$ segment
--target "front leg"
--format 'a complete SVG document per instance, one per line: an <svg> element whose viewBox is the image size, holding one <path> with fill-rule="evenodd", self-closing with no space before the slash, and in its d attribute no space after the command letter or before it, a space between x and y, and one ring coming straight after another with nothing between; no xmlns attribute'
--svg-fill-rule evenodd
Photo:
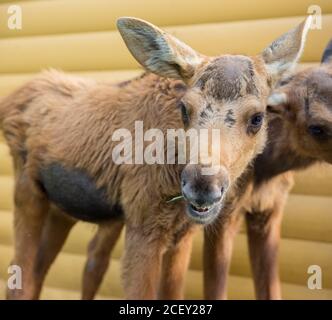
<svg viewBox="0 0 332 320"><path fill-rule="evenodd" d="M142 300L157 299L157 290L160 276L162 256L165 251L165 242L160 235L156 235L153 228L146 233L144 226L134 227L127 226L126 231L125 248L122 274L126 299L135 300Z"/></svg>
<svg viewBox="0 0 332 320"><path fill-rule="evenodd" d="M237 232L238 226L240 219L240 214L237 212L232 212L228 218L219 220L213 225L204 229L204 258L203 262L204 270L204 289L205 299L212 300L223 299L227 299L227 279L229 271L233 247L234 236Z"/></svg>
<svg viewBox="0 0 332 320"><path fill-rule="evenodd" d="M194 228L185 233L175 246L170 248L165 254L163 258L162 269L162 273L160 281L159 294L159 299L166 300L179 300L184 299L184 281L186 272L188 268L189 263L191 254L193 233L194 233Z"/></svg>
<svg viewBox="0 0 332 320"><path fill-rule="evenodd" d="M252 270L255 286L256 298L261 300L272 299L274 300L281 299L281 293L278 266L278 253L280 237L280 227L282 216L282 210L274 208L269 211L247 213L246 216L248 239L248 243Z"/></svg>
<svg viewBox="0 0 332 320"><path fill-rule="evenodd" d="M260 188L254 188L252 196L252 208L251 212L247 212L246 217L249 252L255 286L256 299L281 299L281 292L278 265L278 253L280 238L280 231L284 207L290 190L294 183L292 172L287 172L265 183Z"/></svg>

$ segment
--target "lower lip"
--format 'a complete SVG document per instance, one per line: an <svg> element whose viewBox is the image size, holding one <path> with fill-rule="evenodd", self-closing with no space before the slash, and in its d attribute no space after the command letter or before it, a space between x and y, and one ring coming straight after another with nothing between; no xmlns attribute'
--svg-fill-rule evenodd
<svg viewBox="0 0 332 320"><path fill-rule="evenodd" d="M210 207L205 211L198 211L194 209L191 205L192 204L187 204L187 213L191 219L193 219L196 223L203 224L207 224L212 222L218 215L220 211L222 204L221 200L219 203L217 203Z"/></svg>

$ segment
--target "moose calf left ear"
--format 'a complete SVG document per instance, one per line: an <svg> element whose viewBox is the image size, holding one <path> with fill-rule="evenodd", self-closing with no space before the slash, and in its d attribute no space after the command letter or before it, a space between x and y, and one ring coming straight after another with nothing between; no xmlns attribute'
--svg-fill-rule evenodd
<svg viewBox="0 0 332 320"><path fill-rule="evenodd" d="M332 38L327 45L324 51L321 62L323 64L328 63L332 63Z"/></svg>
<svg viewBox="0 0 332 320"><path fill-rule="evenodd" d="M262 52L262 57L265 63L266 68L268 73L272 80L273 85L286 71L290 71L294 68L302 53L308 31L311 25L312 17L310 16L298 26L283 35L276 40Z"/></svg>

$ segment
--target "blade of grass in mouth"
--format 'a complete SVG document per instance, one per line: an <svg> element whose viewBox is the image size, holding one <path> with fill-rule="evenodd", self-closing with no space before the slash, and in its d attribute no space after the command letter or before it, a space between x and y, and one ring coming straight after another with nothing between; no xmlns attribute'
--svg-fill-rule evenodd
<svg viewBox="0 0 332 320"><path fill-rule="evenodd" d="M166 201L168 203L170 203L181 200L184 198L183 195L180 195L176 196Z"/></svg>

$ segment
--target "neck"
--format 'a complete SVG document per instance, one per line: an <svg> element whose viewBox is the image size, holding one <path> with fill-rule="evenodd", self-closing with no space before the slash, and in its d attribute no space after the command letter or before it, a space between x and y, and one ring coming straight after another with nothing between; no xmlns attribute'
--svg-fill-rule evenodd
<svg viewBox="0 0 332 320"><path fill-rule="evenodd" d="M281 119L273 119L269 124L267 145L263 153L256 158L254 165L254 175L256 184L259 184L278 175L291 170L296 170L303 169L313 164L316 160L312 158L299 154L290 139L290 132Z"/></svg>

